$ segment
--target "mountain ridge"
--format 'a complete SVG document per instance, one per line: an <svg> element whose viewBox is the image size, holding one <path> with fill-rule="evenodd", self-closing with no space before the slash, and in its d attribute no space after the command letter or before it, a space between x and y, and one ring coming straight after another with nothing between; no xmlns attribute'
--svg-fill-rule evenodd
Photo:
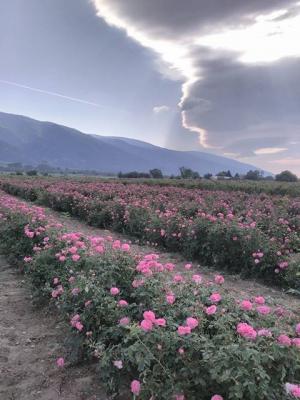
<svg viewBox="0 0 300 400"><path fill-rule="evenodd" d="M45 162L54 167L87 170L104 171L113 173L133 171L144 172L154 168L160 168L165 175L177 174L181 166L193 169L201 174L210 173L215 174L222 170L229 170L233 173L245 173L250 169L259 169L252 165L209 153L192 150L188 151L167 149L136 139L114 136L105 136L84 133L74 128L47 121L41 121L25 116L0 112L0 162L20 162L33 165L37 165Z"/></svg>

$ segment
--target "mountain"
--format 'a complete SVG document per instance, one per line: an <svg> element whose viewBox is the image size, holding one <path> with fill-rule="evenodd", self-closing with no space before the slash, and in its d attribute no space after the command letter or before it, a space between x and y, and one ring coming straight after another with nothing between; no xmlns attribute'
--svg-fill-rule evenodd
<svg viewBox="0 0 300 400"><path fill-rule="evenodd" d="M120 137L113 137L85 134L75 129L49 122L38 121L24 116L0 112L0 162L6 163L11 162L19 162L35 166L42 163L47 163L54 167L68 168L78 170L92 170L115 173L120 171L125 172L135 170L141 172L146 172L151 168L160 168L164 174L178 174L178 170L182 166L198 171L202 175L209 172L214 174L222 170L229 170L233 173L244 173L256 167L227 158L207 153L195 151L176 151L157 146L138 140Z"/></svg>

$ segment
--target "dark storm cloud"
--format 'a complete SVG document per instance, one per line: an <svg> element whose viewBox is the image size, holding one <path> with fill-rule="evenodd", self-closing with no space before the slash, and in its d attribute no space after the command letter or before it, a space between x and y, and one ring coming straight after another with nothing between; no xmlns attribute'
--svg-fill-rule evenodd
<svg viewBox="0 0 300 400"><path fill-rule="evenodd" d="M284 7L285 8L297 3L295 0L286 0L283 5L282 0L196 0L132 0L93 0L98 5L100 16L101 14L101 7L108 4L111 12L125 19L139 29L155 37L163 38L182 37L191 34L196 31L210 31L229 26L246 25L253 22L254 18L260 14Z"/></svg>
<svg viewBox="0 0 300 400"><path fill-rule="evenodd" d="M201 145L227 151L227 148L239 154L245 154L243 147L247 146L247 152L252 154L259 146L270 147L274 145L274 138L283 137L282 143L287 145L292 140L299 136L300 119L299 115L300 103L300 71L298 58L288 59L279 57L279 61L260 63L242 63L240 59L243 53L231 52L200 45L204 35L222 32L229 29L238 29L245 25L253 26L257 22L257 18L267 14L271 20L278 18L287 18L297 15L300 4L296 1L259 0L246 1L234 0L212 0L208 1L190 0L151 0L94 0L99 15L111 24L126 30L128 35L138 41L144 46L152 48L164 59L165 54L170 65L181 72L185 81L182 87L182 97L180 103L183 127L198 133ZM265 36L282 32L273 24L269 31L265 32ZM177 45L184 55L177 57ZM174 47L174 54L168 53ZM246 42L244 50L249 50Z"/></svg>
<svg viewBox="0 0 300 400"><path fill-rule="evenodd" d="M209 134L209 143L214 146L221 146L231 151L243 154L250 154L259 147L271 147L281 145L288 145L290 141L300 138L300 84L300 76L299 59L282 60L272 64L256 65L245 65L234 60L234 55L230 54L211 57L206 50L201 58L199 51L203 78L192 85L187 100L182 103L186 113L189 124L203 127ZM206 100L211 106L204 112L199 112L199 108Z"/></svg>

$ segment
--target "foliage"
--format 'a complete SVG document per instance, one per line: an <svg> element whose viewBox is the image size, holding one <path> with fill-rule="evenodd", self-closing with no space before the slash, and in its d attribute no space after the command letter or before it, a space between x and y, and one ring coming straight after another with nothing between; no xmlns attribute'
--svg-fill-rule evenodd
<svg viewBox="0 0 300 400"><path fill-rule="evenodd" d="M278 173L275 178L277 180L275 181L292 182L297 182L298 180L297 176L291 172L287 170L284 170L286 171L282 171L279 175Z"/></svg>
<svg viewBox="0 0 300 400"><path fill-rule="evenodd" d="M235 297L222 288L223 277L218 274L213 282L204 282L200 275L188 270L182 273L175 272L175 266L169 263L162 264L156 254L149 254L137 259L131 252L129 244L98 237L86 237L79 232L65 233L56 221L47 219L41 207L29 207L20 201L1 194L0 199L0 217L3 222L0 226L0 241L3 252L24 259L24 267L36 294L49 299L69 322L72 341L76 344L78 357L98 359L101 377L109 394L115 396L125 387L129 392L130 382L136 398L145 399L209 400L217 393L223 399L263 400L292 399L292 385L300 381L300 365L299 340L294 337L300 333L300 325L295 315L273 304L265 304L265 299L260 296L250 299Z"/></svg>
<svg viewBox="0 0 300 400"><path fill-rule="evenodd" d="M300 291L298 275L300 267L299 260L296 256L300 249L300 199L279 196L253 195L242 192L230 192L181 188L170 186L119 183L115 181L105 181L44 178L32 179L30 178L1 178L0 186L9 193L31 200L82 219L94 226L106 229L110 228L137 238L142 242L180 252L190 259L196 259L206 265L227 270L234 273L240 273L242 277L258 278L269 284ZM290 263L294 267L289 270Z"/></svg>

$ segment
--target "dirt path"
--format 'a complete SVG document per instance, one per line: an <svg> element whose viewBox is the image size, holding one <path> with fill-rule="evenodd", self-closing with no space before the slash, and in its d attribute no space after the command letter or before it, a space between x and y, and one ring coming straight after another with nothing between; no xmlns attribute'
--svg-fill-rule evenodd
<svg viewBox="0 0 300 400"><path fill-rule="evenodd" d="M247 299L251 297L261 295L267 298L270 303L276 304L284 307L300 315L300 298L285 293L278 288L272 288L254 280L242 280L239 276L225 273L224 272L201 266L197 263L193 263L194 269L199 273L207 280L213 280L216 274L222 274L225 278L225 282L224 287L230 290L231 294L236 294L238 298L243 298ZM184 265L192 260L186 260L179 254L171 253L152 247L138 244L138 241L125 235L107 230L92 227L77 219L55 211L45 207L48 215L59 221L65 226L67 230L72 231L81 232L86 235L112 236L115 239L130 242L132 250L137 254L145 254L154 252L159 255L162 262L171 262L175 264L178 271L184 271Z"/></svg>
<svg viewBox="0 0 300 400"><path fill-rule="evenodd" d="M20 274L7 264L4 258L0 256L0 400L105 400L106 396L101 393L100 387L96 385L97 375L92 366L68 367L58 370L55 360L64 353L64 333L66 328L58 318L44 310L38 310L36 306L32 305L29 289Z"/></svg>

